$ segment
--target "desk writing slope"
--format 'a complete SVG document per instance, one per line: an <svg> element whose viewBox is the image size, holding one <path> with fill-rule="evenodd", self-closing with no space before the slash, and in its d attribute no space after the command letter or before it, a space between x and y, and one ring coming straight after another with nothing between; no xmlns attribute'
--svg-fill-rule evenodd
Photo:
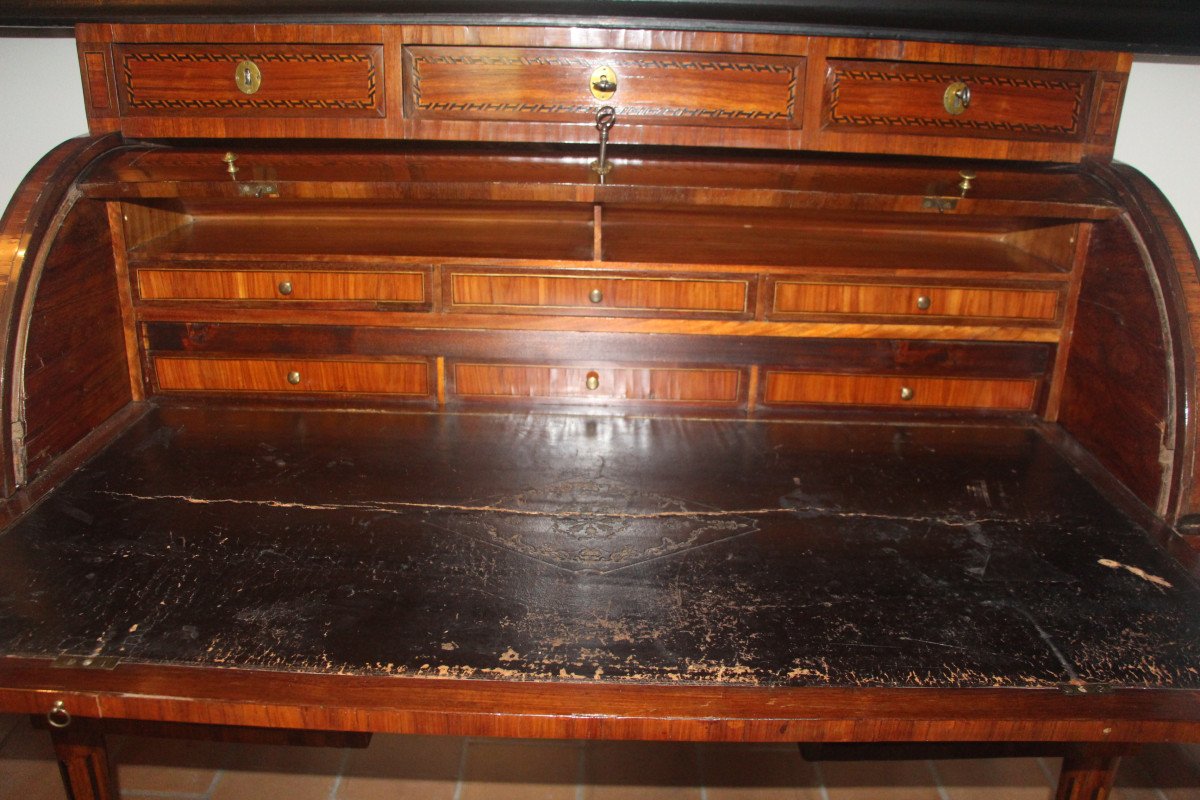
<svg viewBox="0 0 1200 800"><path fill-rule="evenodd" d="M1062 32L1096 32L1102 7L1053 30L1018 12L1024 33L979 25L979 11L910 16L906 41L831 2L818 18L797 2L736 14L721 1L634 5L623 18L588 19L589 3L561 3L563 17L529 17L529 6L449 4L432 16L359 4L281 17L182 0L148 11L133 3L62 0L37 20L74 19L90 135L57 148L33 170L0 223L0 686L0 709L46 720L75 800L116 797L102 736L128 730L274 741L378 732L520 737L818 743L1029 742L1064 752L1057 800L1104 800L1121 755L1143 742L1200 741L1200 413L1200 261L1170 205L1142 175L1111 160L1132 57ZM1139 12L1121 39L1181 54L1195 50ZM1169 31L1200 31L1200 11L1174 4ZM34 19L14 6L0 23Z"/></svg>
<svg viewBox="0 0 1200 800"><path fill-rule="evenodd" d="M1189 577L1034 432L1014 428L782 423L554 415L396 415L173 409L150 414L0 539L0 644L8 655L37 656L84 653L159 664L456 678L780 686L1041 687L1075 683L1190 688L1200 686L1200 596Z"/></svg>

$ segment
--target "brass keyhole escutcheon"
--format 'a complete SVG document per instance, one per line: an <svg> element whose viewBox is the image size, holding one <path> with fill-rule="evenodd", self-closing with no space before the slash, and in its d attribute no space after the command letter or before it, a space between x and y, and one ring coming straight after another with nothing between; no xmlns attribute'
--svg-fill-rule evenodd
<svg viewBox="0 0 1200 800"><path fill-rule="evenodd" d="M235 67L235 84L242 93L249 95L255 94L261 87L262 77L260 69L252 60L242 60Z"/></svg>
<svg viewBox="0 0 1200 800"><path fill-rule="evenodd" d="M946 111L952 115L959 115L965 112L971 103L971 89L966 83L959 81L948 84L943 96L943 104Z"/></svg>
<svg viewBox="0 0 1200 800"><path fill-rule="evenodd" d="M908 401L913 399L915 394L913 388L906 386L902 386L900 390L900 396L901 400Z"/></svg>
<svg viewBox="0 0 1200 800"><path fill-rule="evenodd" d="M600 304L603 300L603 292L598 288L591 290L588 296L589 301L594 304Z"/></svg>
<svg viewBox="0 0 1200 800"><path fill-rule="evenodd" d="M608 100L614 95L618 87L617 80L617 75L612 68L605 66L596 68L592 73L589 82L589 88L593 97L599 100Z"/></svg>
<svg viewBox="0 0 1200 800"><path fill-rule="evenodd" d="M286 377L288 383L294 385L298 385L301 380L301 374L297 371L289 371Z"/></svg>
<svg viewBox="0 0 1200 800"><path fill-rule="evenodd" d="M920 310L928 310L931 306L931 297L924 295L919 295L916 301L916 307Z"/></svg>
<svg viewBox="0 0 1200 800"><path fill-rule="evenodd" d="M278 285L278 290L281 295L287 296L293 294L293 284L289 281L281 281Z"/></svg>
<svg viewBox="0 0 1200 800"><path fill-rule="evenodd" d="M600 381L598 373L594 372L589 372L586 377L585 382L586 387L590 392L598 389Z"/></svg>

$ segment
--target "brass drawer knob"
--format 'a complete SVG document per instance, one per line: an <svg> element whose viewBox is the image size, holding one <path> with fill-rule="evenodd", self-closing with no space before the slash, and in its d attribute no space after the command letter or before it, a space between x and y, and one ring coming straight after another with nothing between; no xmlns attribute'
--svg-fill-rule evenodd
<svg viewBox="0 0 1200 800"><path fill-rule="evenodd" d="M261 87L262 76L259 67L251 60L242 60L235 66L235 84L242 93L249 95L256 93Z"/></svg>
<svg viewBox="0 0 1200 800"><path fill-rule="evenodd" d="M232 175L234 175L238 172L238 168L235 163L238 158L237 154L233 152L226 152L222 159L222 160L227 166L227 172Z"/></svg>
<svg viewBox="0 0 1200 800"><path fill-rule="evenodd" d="M605 66L595 68L589 81L589 87L592 94L597 100L607 100L612 97L617 89L617 75L612 68Z"/></svg>
<svg viewBox="0 0 1200 800"><path fill-rule="evenodd" d="M600 382L598 373L594 372L589 372L586 377L585 383L587 390L592 391L598 389Z"/></svg>
<svg viewBox="0 0 1200 800"><path fill-rule="evenodd" d="M297 371L289 371L286 377L288 383L294 385L298 385L301 380L301 374Z"/></svg>
<svg viewBox="0 0 1200 800"><path fill-rule="evenodd" d="M908 401L913 399L915 395L914 390L910 387L906 386L902 386L900 390L900 396L901 400Z"/></svg>
<svg viewBox="0 0 1200 800"><path fill-rule="evenodd" d="M916 300L916 307L920 310L928 310L931 306L931 298L926 295L919 295Z"/></svg>
<svg viewBox="0 0 1200 800"><path fill-rule="evenodd" d="M64 701L58 699L46 714L47 723L52 727L61 729L68 727L71 723L72 719L71 715L65 707Z"/></svg>
<svg viewBox="0 0 1200 800"><path fill-rule="evenodd" d="M293 284L289 281L281 281L278 285L278 290L281 295L287 296L293 294Z"/></svg>
<svg viewBox="0 0 1200 800"><path fill-rule="evenodd" d="M952 115L961 115L969 108L971 100L971 88L959 80L948 85L943 95L943 104L946 111Z"/></svg>
<svg viewBox="0 0 1200 800"><path fill-rule="evenodd" d="M588 298L591 303L598 304L603 301L603 293L599 288L595 288L589 293Z"/></svg>
<svg viewBox="0 0 1200 800"><path fill-rule="evenodd" d="M967 193L972 187L972 182L977 178L977 174L973 171L969 170L964 170L959 173L960 178L962 179L958 185L961 191L961 196L965 197Z"/></svg>

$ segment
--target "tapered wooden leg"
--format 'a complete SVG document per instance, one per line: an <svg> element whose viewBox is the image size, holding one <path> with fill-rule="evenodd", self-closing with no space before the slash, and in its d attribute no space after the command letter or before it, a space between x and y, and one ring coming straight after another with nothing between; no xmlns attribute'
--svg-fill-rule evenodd
<svg viewBox="0 0 1200 800"><path fill-rule="evenodd" d="M67 795L70 800L118 800L119 794L115 779L115 773L110 766L103 733L98 723L92 720L75 718L66 728L51 728L51 734Z"/></svg>
<svg viewBox="0 0 1200 800"><path fill-rule="evenodd" d="M1079 750L1065 757L1060 775L1056 796L1056 800L1108 800L1121 758L1119 754L1110 748L1090 749L1082 746Z"/></svg>

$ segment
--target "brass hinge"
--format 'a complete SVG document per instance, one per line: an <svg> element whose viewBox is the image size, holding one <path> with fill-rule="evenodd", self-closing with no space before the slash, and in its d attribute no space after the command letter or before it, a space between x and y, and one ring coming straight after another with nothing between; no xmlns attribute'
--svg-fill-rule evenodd
<svg viewBox="0 0 1200 800"><path fill-rule="evenodd" d="M1075 696L1106 694L1112 693L1116 689L1112 684L1102 683L1090 683L1074 681L1075 682L1064 683L1058 684L1058 688L1065 694Z"/></svg>
<svg viewBox="0 0 1200 800"><path fill-rule="evenodd" d="M923 198L922 208L935 210L939 213L955 210L958 202L958 198L939 196L927 196Z"/></svg>
<svg viewBox="0 0 1200 800"><path fill-rule="evenodd" d="M117 668L120 658L113 656L59 655L51 663L51 668L66 668L100 670L111 670Z"/></svg>

